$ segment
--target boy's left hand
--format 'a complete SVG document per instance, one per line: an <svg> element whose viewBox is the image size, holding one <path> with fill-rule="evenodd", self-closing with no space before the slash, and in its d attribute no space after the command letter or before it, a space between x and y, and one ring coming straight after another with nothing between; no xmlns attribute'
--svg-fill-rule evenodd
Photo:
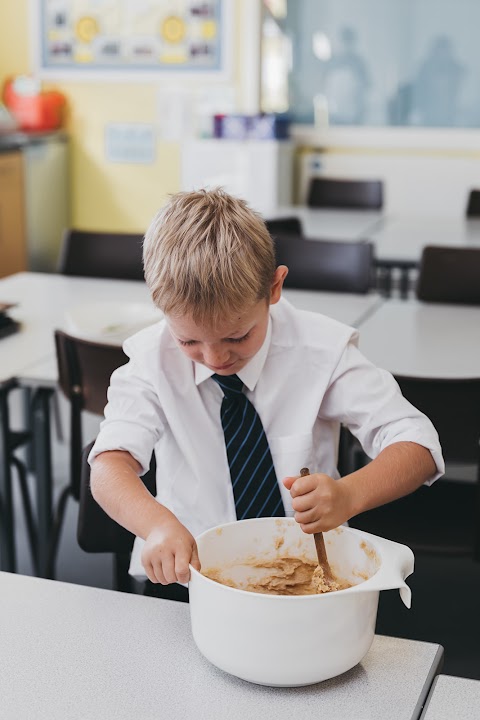
<svg viewBox="0 0 480 720"><path fill-rule="evenodd" d="M292 499L292 505L295 512L295 519L305 533L326 532L346 522L350 517L350 509L348 488L339 480L335 480L324 473L316 473L306 476L287 477L283 480L283 484L290 492Z"/></svg>

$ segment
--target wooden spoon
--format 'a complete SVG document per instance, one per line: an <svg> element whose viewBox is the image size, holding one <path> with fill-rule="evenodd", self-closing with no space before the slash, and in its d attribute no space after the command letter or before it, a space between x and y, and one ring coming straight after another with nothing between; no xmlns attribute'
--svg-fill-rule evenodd
<svg viewBox="0 0 480 720"><path fill-rule="evenodd" d="M333 590L338 588L338 584L329 565L322 531L316 533L314 533L314 538L317 555L318 563L323 572L324 579L327 585L331 586ZM310 475L310 472L308 468L303 468L299 471L302 477Z"/></svg>

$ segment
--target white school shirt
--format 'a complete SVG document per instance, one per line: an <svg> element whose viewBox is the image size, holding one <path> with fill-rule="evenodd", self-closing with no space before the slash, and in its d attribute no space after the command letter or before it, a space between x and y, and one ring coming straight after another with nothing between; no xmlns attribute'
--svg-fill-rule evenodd
<svg viewBox="0 0 480 720"><path fill-rule="evenodd" d="M387 445L401 441L412 441L430 449L438 471L430 480L429 484L444 473L444 465L437 433L430 421L404 398L391 374L372 365L357 349L358 335L356 330L320 314L298 310L282 298L278 304L270 306L270 318L264 343L257 353L238 374L246 387L245 392L259 414L267 436L286 514L293 515L290 493L281 482L284 477L298 474L302 467L338 478L337 453L340 423L345 424L358 439L368 455L374 459ZM112 374L104 422L89 457L89 463L98 453L111 450L128 450L146 472L154 449L157 462L157 500L171 510L194 536L216 525L237 520L220 413L223 394L208 368L191 360L178 348L164 320L130 337L124 344L124 350L131 360ZM129 573L139 578L146 578L141 561L142 540L136 537Z"/></svg>

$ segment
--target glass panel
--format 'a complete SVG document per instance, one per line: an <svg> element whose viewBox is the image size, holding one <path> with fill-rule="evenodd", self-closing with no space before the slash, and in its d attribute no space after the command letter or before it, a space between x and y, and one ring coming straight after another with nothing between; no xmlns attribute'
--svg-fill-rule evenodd
<svg viewBox="0 0 480 720"><path fill-rule="evenodd" d="M288 103L293 122L341 125L377 126L476 127L480 124L480 46L478 40L480 21L480 2L475 0L326 0L287 0L285 14L266 9L268 23L264 25L263 57L271 71L263 76L263 99L269 110L285 111L285 97L278 90L288 73ZM283 63L272 61L272 36L276 36L277 55L283 51Z"/></svg>

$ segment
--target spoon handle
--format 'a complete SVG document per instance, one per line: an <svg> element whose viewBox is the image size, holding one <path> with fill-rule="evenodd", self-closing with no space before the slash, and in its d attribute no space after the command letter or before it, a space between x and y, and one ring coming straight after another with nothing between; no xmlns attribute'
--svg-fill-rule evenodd
<svg viewBox="0 0 480 720"><path fill-rule="evenodd" d="M317 555L318 562L319 566L323 568L326 579L329 580L333 579L333 574L330 567L327 556L326 551L324 540L322 532L314 533L314 538ZM300 475L303 477L311 474L308 468L303 468L300 471Z"/></svg>

